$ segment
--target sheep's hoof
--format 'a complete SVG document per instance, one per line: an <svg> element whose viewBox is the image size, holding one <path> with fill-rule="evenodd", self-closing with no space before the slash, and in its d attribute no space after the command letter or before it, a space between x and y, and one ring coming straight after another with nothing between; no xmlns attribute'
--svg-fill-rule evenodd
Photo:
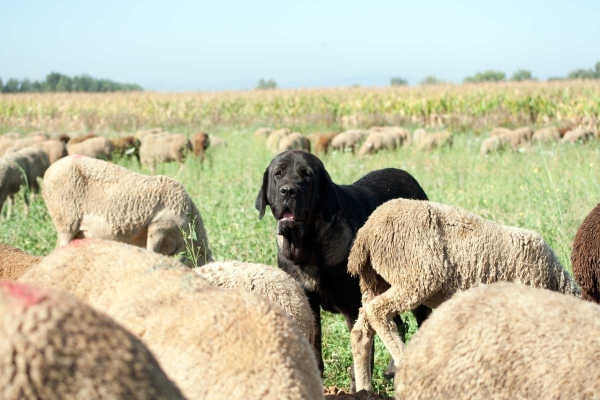
<svg viewBox="0 0 600 400"><path fill-rule="evenodd" d="M386 370L383 374L383 375L386 379L391 380L393 379L395 375L395 371L396 371L393 359L391 359L389 364Z"/></svg>

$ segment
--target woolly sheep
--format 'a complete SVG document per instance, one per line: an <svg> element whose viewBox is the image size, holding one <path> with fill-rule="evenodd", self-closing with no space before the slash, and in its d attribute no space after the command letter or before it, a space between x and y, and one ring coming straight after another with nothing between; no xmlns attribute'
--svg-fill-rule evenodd
<svg viewBox="0 0 600 400"><path fill-rule="evenodd" d="M0 398L5 399L161 399L183 399L180 391L166 376L149 350L134 336L111 319L69 295L58 292L10 282L0 282L0 384Z"/></svg>
<svg viewBox="0 0 600 400"><path fill-rule="evenodd" d="M175 161L179 163L180 167L178 173L182 171L184 167L183 163L188 152L193 150L191 142L182 134L177 134L162 133L158 134L151 134L141 138L140 155L141 164L149 167L153 176L155 172L155 167L157 162L171 162Z"/></svg>
<svg viewBox="0 0 600 400"><path fill-rule="evenodd" d="M141 165L139 150L140 152L140 140L132 136L124 136L114 139L110 139L112 146L112 154L113 154L119 157L124 157L133 155L137 160Z"/></svg>
<svg viewBox="0 0 600 400"><path fill-rule="evenodd" d="M359 150L359 155L363 156L369 154L376 153L381 150L387 149L392 150L403 145L406 140L406 135L404 135L400 132L396 130L372 130L369 134Z"/></svg>
<svg viewBox="0 0 600 400"><path fill-rule="evenodd" d="M574 279L580 287L582 292L582 298L600 304L600 204L598 204L586 217L575 235L571 257L572 268Z"/></svg>
<svg viewBox="0 0 600 400"><path fill-rule="evenodd" d="M93 137L81 142L73 144L72 141L68 143L67 150L68 155L80 155L105 160L111 160L111 156L113 148L112 144L109 139L102 137Z"/></svg>
<svg viewBox="0 0 600 400"><path fill-rule="evenodd" d="M330 131L332 132L316 133L309 135L309 139L314 140L314 150L315 154L320 155L325 155L328 153L331 142L333 138L337 136L338 132L336 131Z"/></svg>
<svg viewBox="0 0 600 400"><path fill-rule="evenodd" d="M280 269L268 265L235 261L211 262L194 270L215 286L228 289L235 288L241 288L251 291L268 298L281 306L296 323L298 327L310 344L314 344L315 334L315 321L304 290L296 280L288 274Z"/></svg>
<svg viewBox="0 0 600 400"><path fill-rule="evenodd" d="M193 135L193 140L192 145L195 157L200 159L201 163L203 163L205 159L205 154L210 144L209 135L204 132L198 132Z"/></svg>
<svg viewBox="0 0 600 400"><path fill-rule="evenodd" d="M360 279L363 306L351 334L357 389L371 390L370 353L373 337L377 332L398 366L403 352L403 344L391 319L396 315L413 309L422 304L434 309L458 291L467 289L477 284L499 281L513 281L580 296L579 290L552 250L536 232L498 224L474 215L462 209L433 202L403 199L397 199L386 202L376 209L358 232L349 256L348 272Z"/></svg>
<svg viewBox="0 0 600 400"><path fill-rule="evenodd" d="M418 148L430 151L436 148L447 147L451 147L453 142L453 136L451 132L444 131L438 132L430 133L422 137L419 144L418 143Z"/></svg>
<svg viewBox="0 0 600 400"><path fill-rule="evenodd" d="M257 141L264 142L265 142L273 130L274 129L266 127L262 127L257 129L254 133L254 137Z"/></svg>
<svg viewBox="0 0 600 400"><path fill-rule="evenodd" d="M0 280L16 280L33 265L39 263L42 259L42 257L34 256L10 245L0 243Z"/></svg>
<svg viewBox="0 0 600 400"><path fill-rule="evenodd" d="M26 147L26 148L6 154L0 158L0 210L8 197L10 200L6 216L10 216L14 196L20 189L23 184L27 182L30 192L39 193L39 185L37 178L42 177L49 165L48 157L40 148ZM23 193L25 205L25 212L28 213L29 199L29 193L26 189Z"/></svg>
<svg viewBox="0 0 600 400"><path fill-rule="evenodd" d="M152 251L168 255L175 255L187 249L180 229L188 230L192 222L197 239L192 241L195 251L199 253L198 266L213 260L201 215L182 185L174 179L164 176L148 176L136 173L117 165L83 156L70 156L60 160L51 166L45 175L43 195L50 216L57 230L57 247L65 245L75 238L85 237L100 238L119 241L146 248Z"/></svg>
<svg viewBox="0 0 600 400"><path fill-rule="evenodd" d="M278 143L278 152L282 152L290 150L302 150L310 152L310 143L309 139L300 133L296 132L293 132L288 135L284 136Z"/></svg>
<svg viewBox="0 0 600 400"><path fill-rule="evenodd" d="M405 352L395 378L395 394L398 399L562 399L598 398L600 394L600 370L597 365L600 354L600 306L550 291L512 283L502 282L477 287L455 295L437 309L413 337Z"/></svg>
<svg viewBox="0 0 600 400"><path fill-rule="evenodd" d="M292 321L278 305L245 290L225 290L211 286L206 280L173 259L122 243L98 240L81 240L55 251L21 277L20 281L67 291L113 318L138 336L156 356L163 369L189 399L259 399L273 397L292 400L299 399L323 399L321 379L312 348Z"/></svg>
<svg viewBox="0 0 600 400"><path fill-rule="evenodd" d="M0 211L1 211L6 200L8 199L7 214L7 218L10 217L15 194L18 193L25 180L25 176L20 168L21 168L19 161L23 164L22 157L15 153L11 153L0 157ZM27 213L29 202L29 196L28 191L23 191L23 194L25 202L25 210Z"/></svg>
<svg viewBox="0 0 600 400"><path fill-rule="evenodd" d="M268 137L265 144L267 149L274 154L278 154L279 144L282 138L290 134L291 130L288 128L284 128L278 130L272 131Z"/></svg>
<svg viewBox="0 0 600 400"><path fill-rule="evenodd" d="M67 151L64 142L60 140L52 139L36 143L35 146L40 148L47 154L50 164L55 162L62 158L67 156Z"/></svg>
<svg viewBox="0 0 600 400"><path fill-rule="evenodd" d="M505 149L509 143L508 138L504 135L497 135L495 136L491 136L483 140L481 145L479 155L483 156L489 153L500 151Z"/></svg>
<svg viewBox="0 0 600 400"><path fill-rule="evenodd" d="M395 126L374 126L369 129L369 133L376 132L387 132L391 133L395 137L399 138L400 145L404 145L408 146L412 143L412 138L410 132L403 128Z"/></svg>
<svg viewBox="0 0 600 400"><path fill-rule="evenodd" d="M330 145L335 150L341 151L350 150L354 152L356 147L362 139L363 137L367 135L367 132L361 130L353 129L351 130L347 130L340 133L333 138Z"/></svg>
<svg viewBox="0 0 600 400"><path fill-rule="evenodd" d="M68 143L70 145L81 143L91 138L93 138L97 137L97 135L93 133L88 133L88 134L76 137L70 139Z"/></svg>
<svg viewBox="0 0 600 400"><path fill-rule="evenodd" d="M576 128L573 130L567 131L560 141L561 144L572 143L570 144L579 143L585 143L594 138L594 133L590 130Z"/></svg>
<svg viewBox="0 0 600 400"><path fill-rule="evenodd" d="M14 147L18 140L14 138L10 137L6 137L2 136L1 138L0 136L0 156L4 155L9 148Z"/></svg>
<svg viewBox="0 0 600 400"><path fill-rule="evenodd" d="M546 128L540 129L534 133L532 137L532 141L541 143L556 142L560 140L561 138L560 134L557 128L553 127Z"/></svg>

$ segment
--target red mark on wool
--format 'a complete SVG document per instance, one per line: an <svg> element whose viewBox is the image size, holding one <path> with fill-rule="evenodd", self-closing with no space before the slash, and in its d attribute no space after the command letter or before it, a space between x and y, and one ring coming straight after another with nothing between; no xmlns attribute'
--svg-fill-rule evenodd
<svg viewBox="0 0 600 400"><path fill-rule="evenodd" d="M21 302L20 303L26 307L37 304L46 299L46 295L38 289L33 287L8 281L0 281L0 290L17 299Z"/></svg>
<svg viewBox="0 0 600 400"><path fill-rule="evenodd" d="M75 159L79 159L84 158L84 155L78 154L72 156L74 160Z"/></svg>
<svg viewBox="0 0 600 400"><path fill-rule="evenodd" d="M68 245L68 246L75 247L83 247L88 245L92 242L91 241L90 239L84 239L76 239L71 241Z"/></svg>

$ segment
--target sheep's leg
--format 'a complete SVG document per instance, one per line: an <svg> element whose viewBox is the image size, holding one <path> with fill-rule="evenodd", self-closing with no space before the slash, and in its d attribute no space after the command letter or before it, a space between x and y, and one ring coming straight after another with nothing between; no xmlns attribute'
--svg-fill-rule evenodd
<svg viewBox="0 0 600 400"><path fill-rule="evenodd" d="M376 297L364 306L366 317L369 323L379 336L394 360L396 368L399 364L404 350L404 344L398 333L395 323L393 321L394 316L398 314L415 308L421 303L419 294L415 293L411 295L403 291L398 287L392 287L384 293ZM359 383L357 380L357 389L361 390ZM370 388L370 378L368 382Z"/></svg>
<svg viewBox="0 0 600 400"><path fill-rule="evenodd" d="M15 201L14 197L14 193L11 193L8 198L7 205L7 219L10 218L11 212Z"/></svg>
<svg viewBox="0 0 600 400"><path fill-rule="evenodd" d="M1 212L8 196L6 195L8 194L2 193L0 191L0 215L1 213ZM7 205L7 210L8 208L8 203ZM8 219L8 216L7 217Z"/></svg>
<svg viewBox="0 0 600 400"><path fill-rule="evenodd" d="M26 186L23 190L24 204L24 211L25 215L28 215L30 202L30 192L28 188Z"/></svg>
<svg viewBox="0 0 600 400"><path fill-rule="evenodd" d="M364 308L361 307L358 318L352 329L350 337L352 353L354 364L354 373L356 384L356 391L364 390L372 391L371 378L371 362L375 331L371 327L366 317Z"/></svg>

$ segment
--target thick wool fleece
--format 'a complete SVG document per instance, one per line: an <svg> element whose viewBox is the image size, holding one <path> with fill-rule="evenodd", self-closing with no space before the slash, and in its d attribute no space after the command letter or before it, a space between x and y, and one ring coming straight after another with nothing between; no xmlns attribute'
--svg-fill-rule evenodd
<svg viewBox="0 0 600 400"><path fill-rule="evenodd" d="M70 296L46 289L40 289L21 284L2 281L0 285L0 373L0 398L7 400L38 399L123 399L183 399L179 389L167 378L154 357L140 341L111 319Z"/></svg>
<svg viewBox="0 0 600 400"><path fill-rule="evenodd" d="M0 280L16 280L34 265L40 262L43 258L38 256L34 256L10 245L0 243Z"/></svg>
<svg viewBox="0 0 600 400"><path fill-rule="evenodd" d="M312 348L293 322L277 304L244 290L227 290L214 287L199 275L173 259L135 247L116 242L97 240L81 240L55 251L21 277L20 281L65 290L110 316L140 337L156 356L166 373L179 387L188 399L318 399L323 398L320 375Z"/></svg>
<svg viewBox="0 0 600 400"><path fill-rule="evenodd" d="M395 394L397 399L496 399L500 400L527 399L600 399L600 369L597 364L600 357L600 306L563 294L518 284L502 282L475 288L457 294L438 308L412 338L395 375Z"/></svg>
<svg viewBox="0 0 600 400"><path fill-rule="evenodd" d="M586 300L595 302L600 304L600 203L589 213L575 235L571 257L572 268L575 281L580 286L582 293L582 298Z"/></svg>
<svg viewBox="0 0 600 400"><path fill-rule="evenodd" d="M306 295L301 285L292 277L281 269L262 264L233 261L216 261L194 269L199 274L213 285L227 289L240 288L253 292L269 299L280 305L296 323L308 341L313 345L315 338L315 320Z"/></svg>
<svg viewBox="0 0 600 400"><path fill-rule="evenodd" d="M200 254L198 266L213 260L202 218L197 208L181 184L174 179L164 176L148 176L136 173L122 167L103 161L81 156L70 156L58 161L50 167L44 177L43 197L58 234L58 246L64 245L76 237L97 238L120 241L167 255L174 255L185 250L185 243L180 229L187 230L189 225L195 220L194 228L197 239L194 243Z"/></svg>

